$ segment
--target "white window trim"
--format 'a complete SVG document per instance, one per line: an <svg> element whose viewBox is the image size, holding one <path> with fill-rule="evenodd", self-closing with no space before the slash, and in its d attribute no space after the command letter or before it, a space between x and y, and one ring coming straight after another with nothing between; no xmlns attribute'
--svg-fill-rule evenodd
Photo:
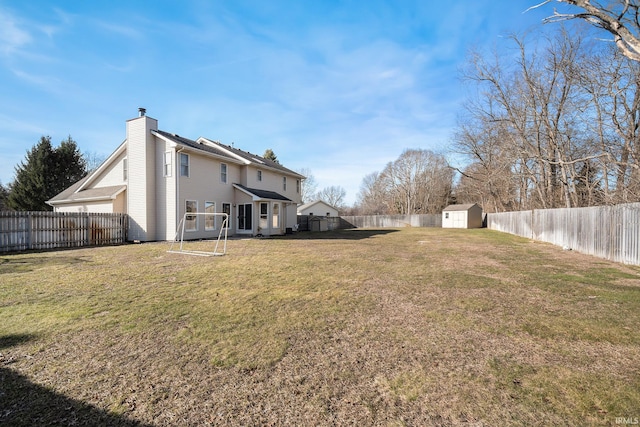
<svg viewBox="0 0 640 427"><path fill-rule="evenodd" d="M197 214L195 217L195 228L187 228L187 220L185 217L184 231L189 232L197 232L199 228L199 217ZM193 213L198 213L199 209L198 202L197 200L185 200L185 212L188 216L187 208L187 204L191 202L195 203L196 211Z"/></svg>
<svg viewBox="0 0 640 427"><path fill-rule="evenodd" d="M260 202L258 206L258 229L261 230L269 229L270 210L271 210L270 204L267 202ZM262 207L266 205L266 212L262 214Z"/></svg>
<svg viewBox="0 0 640 427"><path fill-rule="evenodd" d="M233 204L229 202L222 202L221 205L221 213L225 213L224 208L225 204L229 206L229 209L227 221L227 228L231 228L232 213L233 209Z"/></svg>
<svg viewBox="0 0 640 427"><path fill-rule="evenodd" d="M270 225L272 229L277 230L281 229L281 216L282 204L277 202L272 203L271 212L271 221ZM276 211L276 205L277 207L277 214L275 213ZM276 220L275 224L274 220Z"/></svg>
<svg viewBox="0 0 640 427"><path fill-rule="evenodd" d="M229 169L227 164L225 163L221 163L220 166L220 182L224 184L227 184L228 182L228 173ZM224 168L224 174L223 171L223 166ZM224 180L223 178L224 175Z"/></svg>
<svg viewBox="0 0 640 427"><path fill-rule="evenodd" d="M207 217L208 216L204 215L204 221L205 231L209 231L216 230L217 226L216 221L216 216L213 217L213 227L207 227ZM204 204L204 212L207 213L207 204L209 204L214 208L212 213L216 213L216 203L212 201L205 201Z"/></svg>
<svg viewBox="0 0 640 427"><path fill-rule="evenodd" d="M185 153L180 153L179 166L180 172L180 176L183 177L187 177L187 179L190 175L190 158L189 154ZM187 165L186 163L187 169L187 174L183 174L182 165L182 156L185 156L187 160Z"/></svg>
<svg viewBox="0 0 640 427"><path fill-rule="evenodd" d="M171 177L172 175L172 152L170 151L165 151L163 155L163 176L166 177Z"/></svg>

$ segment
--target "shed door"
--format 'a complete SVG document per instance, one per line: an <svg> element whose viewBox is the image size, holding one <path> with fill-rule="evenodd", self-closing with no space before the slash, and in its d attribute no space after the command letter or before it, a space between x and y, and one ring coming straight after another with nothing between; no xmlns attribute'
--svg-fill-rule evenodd
<svg viewBox="0 0 640 427"><path fill-rule="evenodd" d="M450 213L451 215L451 223L453 228L467 228L466 219L466 212L462 211L454 211Z"/></svg>

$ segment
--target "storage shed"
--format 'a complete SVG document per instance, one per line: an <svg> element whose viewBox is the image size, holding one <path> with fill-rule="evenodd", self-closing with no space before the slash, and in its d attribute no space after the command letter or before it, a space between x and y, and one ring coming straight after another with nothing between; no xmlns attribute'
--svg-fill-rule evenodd
<svg viewBox="0 0 640 427"><path fill-rule="evenodd" d="M442 228L481 228L483 224L483 212L481 207L476 204L460 204L458 205L449 205L443 210L442 217Z"/></svg>

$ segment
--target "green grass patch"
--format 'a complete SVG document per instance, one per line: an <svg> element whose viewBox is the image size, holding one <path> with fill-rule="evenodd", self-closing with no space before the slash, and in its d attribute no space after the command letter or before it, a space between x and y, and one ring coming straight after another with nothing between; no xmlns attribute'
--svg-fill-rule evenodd
<svg viewBox="0 0 640 427"><path fill-rule="evenodd" d="M131 417L141 421L167 423L179 416L188 424L306 424L448 424L480 423L488 425L611 424L615 417L633 417L640 406L640 335L640 267L623 266L489 230L452 230L409 228L393 230L352 230L323 233L303 233L272 239L229 240L227 256L206 258L166 253L169 244L161 243L0 256L0 360L17 374L6 376L24 382L27 377L46 385L46 398L59 399L56 393L96 406L117 417ZM192 242L193 247L203 249L212 242ZM208 409L198 411L187 401Z"/></svg>

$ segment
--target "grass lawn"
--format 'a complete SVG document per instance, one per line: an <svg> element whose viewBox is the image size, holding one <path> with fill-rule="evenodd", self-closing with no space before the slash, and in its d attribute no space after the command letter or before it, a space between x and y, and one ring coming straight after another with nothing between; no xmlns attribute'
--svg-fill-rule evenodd
<svg viewBox="0 0 640 427"><path fill-rule="evenodd" d="M384 426L421 425L614 425L640 418L640 270L490 230L455 230L408 228L309 233L270 239L229 240L227 256L207 258L167 253L168 243L158 243L0 256L0 425L380 425ZM197 242L202 249L210 242Z"/></svg>

